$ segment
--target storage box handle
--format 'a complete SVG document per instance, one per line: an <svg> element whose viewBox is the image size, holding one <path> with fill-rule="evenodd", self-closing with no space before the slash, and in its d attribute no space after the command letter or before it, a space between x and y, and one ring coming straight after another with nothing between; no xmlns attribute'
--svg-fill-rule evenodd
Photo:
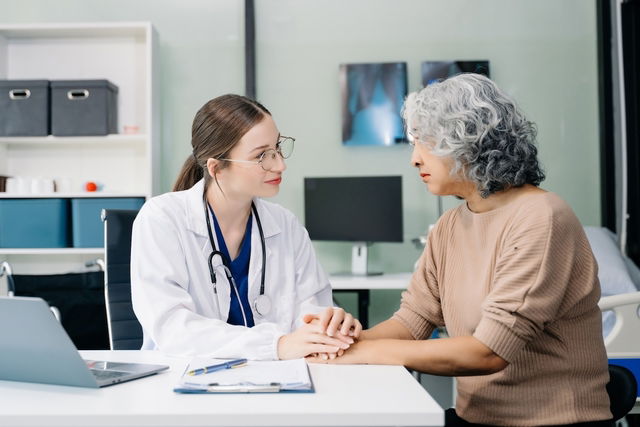
<svg viewBox="0 0 640 427"><path fill-rule="evenodd" d="M67 96L69 100L83 100L89 97L90 93L88 90L84 89L75 89L67 91Z"/></svg>
<svg viewBox="0 0 640 427"><path fill-rule="evenodd" d="M31 91L28 89L14 89L9 91L9 95L10 99L14 100L27 99L31 96Z"/></svg>

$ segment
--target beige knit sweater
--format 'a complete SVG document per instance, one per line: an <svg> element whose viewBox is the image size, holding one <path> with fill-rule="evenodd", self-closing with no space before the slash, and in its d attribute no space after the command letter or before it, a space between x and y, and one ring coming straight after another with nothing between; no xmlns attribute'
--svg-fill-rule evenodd
<svg viewBox="0 0 640 427"><path fill-rule="evenodd" d="M608 380L607 360L602 337L600 312L597 305L600 295L596 263L581 225L569 206L555 194L546 192L529 195L500 208L480 214L474 213L464 204L445 213L429 235L427 245L407 290L403 293L401 306L394 316L408 328L416 339L427 339L436 326L445 326L450 336L473 336L510 363L505 370L491 375L457 378L456 410L459 416L472 423L515 426L552 425L610 419L609 402L605 387Z"/></svg>

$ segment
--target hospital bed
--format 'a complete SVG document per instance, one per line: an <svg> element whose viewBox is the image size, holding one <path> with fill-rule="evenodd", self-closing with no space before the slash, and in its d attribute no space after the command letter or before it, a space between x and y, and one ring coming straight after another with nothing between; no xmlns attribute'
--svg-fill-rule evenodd
<svg viewBox="0 0 640 427"><path fill-rule="evenodd" d="M640 269L627 257L622 254L618 247L615 235L605 228L595 227L584 227L599 268L598 275L602 291L602 295L599 306L603 314L603 335L610 364L623 366L631 370L640 384ZM640 400L638 400L631 413L640 413Z"/></svg>

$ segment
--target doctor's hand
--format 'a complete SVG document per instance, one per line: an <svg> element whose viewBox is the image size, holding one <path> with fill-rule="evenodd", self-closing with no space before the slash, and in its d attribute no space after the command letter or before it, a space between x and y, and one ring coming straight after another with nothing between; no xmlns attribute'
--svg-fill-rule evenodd
<svg viewBox="0 0 640 427"><path fill-rule="evenodd" d="M353 344L355 339L359 337L362 330L362 324L350 314L345 312L342 308L334 307L329 307L319 314L308 314L303 317L303 322L313 324L318 326L321 331L342 341L348 344ZM318 353L313 356L326 360L331 360L343 355L345 349L341 349L336 353Z"/></svg>
<svg viewBox="0 0 640 427"><path fill-rule="evenodd" d="M351 314L344 311L344 309L337 307L328 307L323 312L316 314L308 314L303 317L304 322L318 325L321 330L329 336L337 338L344 342L353 343L352 337L355 339L359 338L362 328L360 321L354 318Z"/></svg>
<svg viewBox="0 0 640 427"><path fill-rule="evenodd" d="M280 360L288 359L292 359L305 357L311 354L336 354L349 348L350 344L329 336L324 333L317 325L306 323L293 332L282 336L278 341L278 356Z"/></svg>

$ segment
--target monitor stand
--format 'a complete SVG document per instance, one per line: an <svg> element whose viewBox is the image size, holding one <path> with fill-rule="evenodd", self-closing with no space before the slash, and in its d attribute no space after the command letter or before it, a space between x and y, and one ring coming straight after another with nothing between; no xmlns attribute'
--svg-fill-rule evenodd
<svg viewBox="0 0 640 427"><path fill-rule="evenodd" d="M351 275L356 276L369 276L382 275L382 272L368 272L368 246L366 242L358 242L353 245L352 250L352 254Z"/></svg>

